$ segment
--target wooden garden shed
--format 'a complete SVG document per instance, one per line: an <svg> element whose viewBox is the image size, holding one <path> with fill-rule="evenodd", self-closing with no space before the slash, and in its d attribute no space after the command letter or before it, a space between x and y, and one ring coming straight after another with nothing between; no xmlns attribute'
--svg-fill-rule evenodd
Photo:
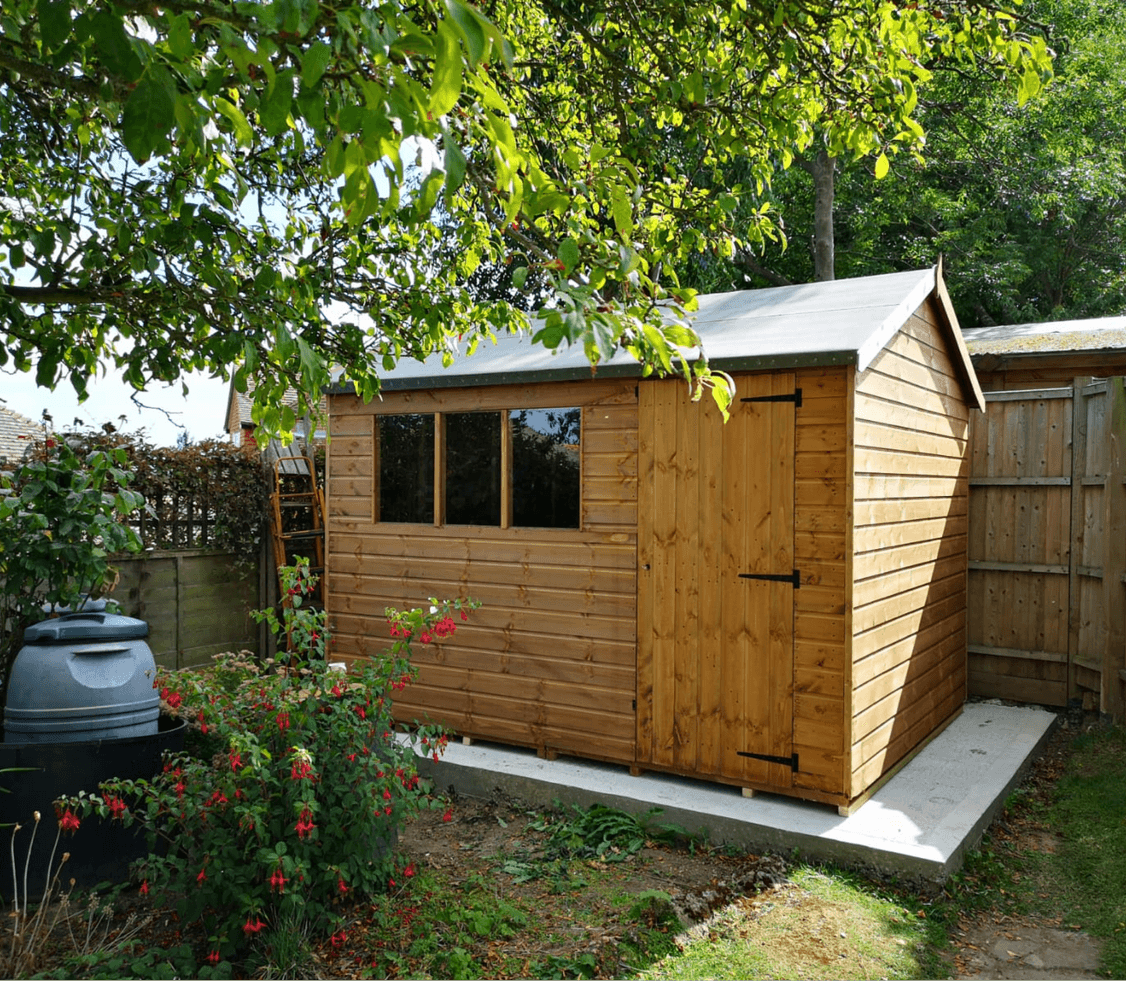
<svg viewBox="0 0 1126 981"><path fill-rule="evenodd" d="M702 296L694 321L712 365L733 375L738 392L726 425L709 399L693 404L682 380L641 379L636 365L621 355L591 371L580 351L548 352L524 338L507 338L443 369L439 363L403 363L385 379L383 397L366 405L344 389L329 394L326 600L341 657L361 657L386 646L385 607L422 604L431 596L474 596L484 604L453 638L418 651L420 678L398 701L399 717L440 719L460 735L618 763L850 807L959 713L966 694L967 435L969 415L983 400L938 268L852 280Z"/></svg>

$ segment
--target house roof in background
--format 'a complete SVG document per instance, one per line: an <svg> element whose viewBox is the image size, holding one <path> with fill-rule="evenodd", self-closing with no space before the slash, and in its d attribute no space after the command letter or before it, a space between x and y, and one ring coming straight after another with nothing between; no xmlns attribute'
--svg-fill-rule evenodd
<svg viewBox="0 0 1126 981"><path fill-rule="evenodd" d="M0 405L0 458L5 458L11 463L23 457L32 439L43 436L43 425Z"/></svg>
<svg viewBox="0 0 1126 981"><path fill-rule="evenodd" d="M863 371L925 299L937 290L944 295L939 266L922 270L758 290L746 290L698 296L699 309L689 317L713 369L728 371L762 370L824 365L851 364ZM525 334L500 336L495 344L483 341L471 357L460 353L449 368L442 368L440 353L422 362L405 359L381 379L386 391L591 378L591 368L581 347L573 346L552 353ZM640 365L621 350L596 368L599 378L641 376ZM961 344L956 342L951 356L961 362L967 379L973 379L972 368ZM953 329L956 325L952 309L943 302L944 315ZM346 385L332 391L348 391Z"/></svg>
<svg viewBox="0 0 1126 981"><path fill-rule="evenodd" d="M973 358L988 355L1014 355L1029 356L1067 352L1105 352L1115 350L1126 350L1126 316L1061 321L1033 324L996 326L967 330L964 334L967 348Z"/></svg>
<svg viewBox="0 0 1126 981"><path fill-rule="evenodd" d="M224 426L225 432L233 433L232 420L237 420L239 429L255 429L255 424L252 418L253 396L253 384L248 385L247 393L237 391L232 380L229 386L229 393ZM297 391L291 388L286 391L283 402L297 411L298 403ZM327 407L323 395L320 404L320 413L327 418ZM232 413L232 406L236 411Z"/></svg>

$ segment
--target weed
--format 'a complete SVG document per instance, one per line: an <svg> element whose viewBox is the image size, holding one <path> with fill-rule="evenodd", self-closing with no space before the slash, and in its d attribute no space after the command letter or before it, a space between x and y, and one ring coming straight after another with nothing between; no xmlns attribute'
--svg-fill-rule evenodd
<svg viewBox="0 0 1126 981"><path fill-rule="evenodd" d="M259 976L270 981L282 979L314 978L318 976L310 940L310 925L308 920L299 913L287 911L279 915L277 924L261 934L257 942L264 960Z"/></svg>

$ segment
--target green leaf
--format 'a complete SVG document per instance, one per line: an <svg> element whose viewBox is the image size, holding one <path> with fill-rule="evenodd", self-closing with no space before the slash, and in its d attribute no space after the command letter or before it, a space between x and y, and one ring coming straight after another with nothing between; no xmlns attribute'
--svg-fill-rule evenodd
<svg viewBox="0 0 1126 981"><path fill-rule="evenodd" d="M443 116L456 105L462 88L463 65L461 52L454 30L446 20L439 25L434 63L434 70L430 94L429 111L436 117Z"/></svg>
<svg viewBox="0 0 1126 981"><path fill-rule="evenodd" d="M445 0L445 5L447 10L459 29L465 41L470 58L470 63L474 68L481 61L485 54L486 48L486 34L477 14L469 5L457 0Z"/></svg>
<svg viewBox="0 0 1126 981"><path fill-rule="evenodd" d="M628 191L620 186L616 186L611 192L613 217L616 229L623 239L629 239L633 231L633 216L632 203Z"/></svg>
<svg viewBox="0 0 1126 981"><path fill-rule="evenodd" d="M129 97L122 114L122 138L128 151L138 163L146 161L154 152L167 148L167 136L175 121L176 91L171 78L163 69L155 68L147 71Z"/></svg>
<svg viewBox="0 0 1126 981"><path fill-rule="evenodd" d="M569 275L579 262L579 248L577 243L573 238L567 237L560 245L557 253L559 260L563 263L565 274Z"/></svg>
<svg viewBox="0 0 1126 981"><path fill-rule="evenodd" d="M195 56L195 48L193 42L191 23L187 13L174 16L170 19L167 37L168 47L172 54L181 62L188 62Z"/></svg>
<svg viewBox="0 0 1126 981"><path fill-rule="evenodd" d="M134 49L130 40L125 31L122 17L107 10L101 10L91 20L91 33L104 66L109 73L129 82L139 79L143 70L143 66Z"/></svg>
<svg viewBox="0 0 1126 981"><path fill-rule="evenodd" d="M45 49L49 51L57 50L69 37L72 27L70 4L67 0L39 0L37 7L41 39Z"/></svg>
<svg viewBox="0 0 1126 981"><path fill-rule="evenodd" d="M877 180L881 180L889 173L890 164L886 154L881 152L877 158L875 164L874 175Z"/></svg>
<svg viewBox="0 0 1126 981"><path fill-rule="evenodd" d="M316 42L307 49L302 58L302 66L301 79L303 87L310 89L314 88L321 79L325 72L332 56L332 48L325 42Z"/></svg>
<svg viewBox="0 0 1126 981"><path fill-rule="evenodd" d="M467 168L467 160L459 145L455 136L448 131L443 134L444 164L446 175L446 189L447 197L459 188L464 181Z"/></svg>
<svg viewBox="0 0 1126 981"><path fill-rule="evenodd" d="M276 75L267 88L260 102L258 111L261 124L269 136L278 136L287 129L289 115L293 100L293 81L294 75L292 71L285 71Z"/></svg>
<svg viewBox="0 0 1126 981"><path fill-rule="evenodd" d="M239 107L224 97L219 97L214 102L214 106L219 115L223 116L230 123L233 136L240 147L249 148L253 143L253 132L245 116Z"/></svg>

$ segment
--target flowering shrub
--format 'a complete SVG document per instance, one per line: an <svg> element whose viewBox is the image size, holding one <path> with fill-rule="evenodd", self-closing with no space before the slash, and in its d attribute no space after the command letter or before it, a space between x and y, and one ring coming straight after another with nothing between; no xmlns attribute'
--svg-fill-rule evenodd
<svg viewBox="0 0 1126 981"><path fill-rule="evenodd" d="M203 918L215 950L225 956L253 939L263 929L296 917L321 928L339 926L337 908L345 898L381 891L394 873L392 849L399 824L428 800L418 777L413 746L395 740L390 697L415 677L408 657L413 640L450 636L474 601L434 602L428 611L388 612L393 640L388 651L340 674L320 657L298 658L295 642L305 644L303 652L324 653L324 614L300 603L312 580L307 569L289 569L284 591L296 587L279 620L272 610L264 619L287 631L294 644L288 664L259 666L248 653L218 655L214 669L157 677L165 710L190 720L194 752L167 760L162 773L152 781L111 781L100 786L101 796L67 801L66 806L145 826L152 844L158 836L167 844L165 854L150 854L138 867L142 894L176 895L182 919ZM438 759L447 739L436 726L424 726L413 731L410 740Z"/></svg>

